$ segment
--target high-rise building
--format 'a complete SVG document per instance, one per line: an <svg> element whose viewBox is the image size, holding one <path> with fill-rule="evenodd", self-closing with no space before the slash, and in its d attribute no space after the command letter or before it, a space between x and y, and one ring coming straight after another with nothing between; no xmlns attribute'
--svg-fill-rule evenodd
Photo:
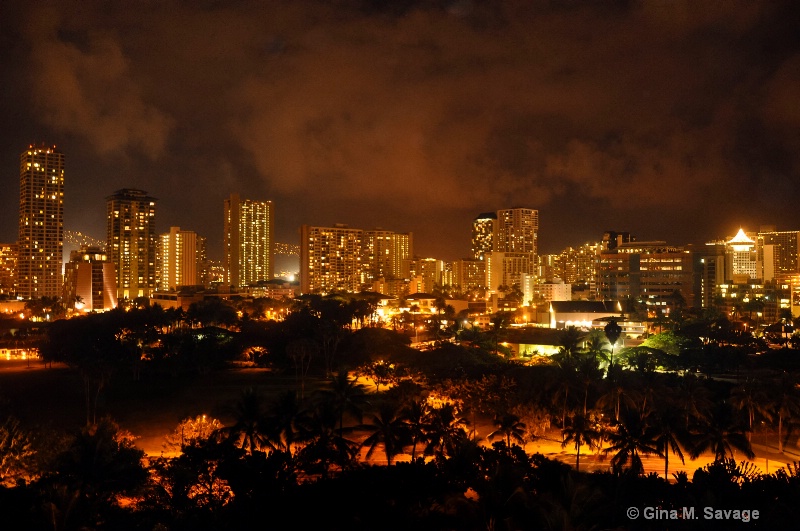
<svg viewBox="0 0 800 531"><path fill-rule="evenodd" d="M363 231L361 244L362 252L362 266L364 275L362 281L364 289L371 289L371 285L379 279L392 280L403 277L403 260L410 259L413 255L413 238L412 233L397 233L380 229Z"/></svg>
<svg viewBox="0 0 800 531"><path fill-rule="evenodd" d="M120 189L107 198L107 252L109 260L114 264L116 271L117 294L119 299L134 299L138 297L149 297L156 288L156 259L157 243L155 224L156 199L147 195L146 191L135 189Z"/></svg>
<svg viewBox="0 0 800 531"><path fill-rule="evenodd" d="M726 242L726 252L729 260L726 266L726 278L737 283L746 283L748 279L753 280L760 279L761 275L759 269L755 244L755 240L750 238L741 227L736 236Z"/></svg>
<svg viewBox="0 0 800 531"><path fill-rule="evenodd" d="M350 228L346 225L337 224L332 227L318 227L305 225L301 226L300 287L302 293L329 293L333 291L357 292L361 290L363 269L361 264L363 230Z"/></svg>
<svg viewBox="0 0 800 531"><path fill-rule="evenodd" d="M65 267L64 298L65 304L85 312L110 310L117 306L116 274L114 264L107 259L107 255L99 247L83 246L80 250L70 252L70 259Z"/></svg>
<svg viewBox="0 0 800 531"><path fill-rule="evenodd" d="M224 245L227 277L226 282L229 286L242 287L262 281L268 281L274 279L274 209L271 201L241 200L239 194L234 193L224 201Z"/></svg>
<svg viewBox="0 0 800 531"><path fill-rule="evenodd" d="M536 255L538 251L538 237L539 223L538 210L523 208L513 208L509 209L498 210L493 249L495 251L509 253L528 253Z"/></svg>
<svg viewBox="0 0 800 531"><path fill-rule="evenodd" d="M174 290L182 286L195 286L204 284L205 258L205 245L204 238L198 236L194 231L182 230L178 227L171 227L169 232L160 235L159 240L158 263L158 289L163 291Z"/></svg>
<svg viewBox="0 0 800 531"><path fill-rule="evenodd" d="M479 214L473 221L472 228L472 257L477 260L484 260L484 253L493 251L495 227L498 218L496 213L492 212Z"/></svg>
<svg viewBox="0 0 800 531"><path fill-rule="evenodd" d="M60 297L62 290L63 210L64 184L64 155L54 146L48 147L31 145L20 155L20 196L18 246L18 270L17 287L18 295L24 298L35 299L43 297Z"/></svg>
<svg viewBox="0 0 800 531"><path fill-rule="evenodd" d="M771 229L761 229L757 234L756 243L757 259L762 266L764 283L776 279L785 279L800 272L800 231L776 231Z"/></svg>
<svg viewBox="0 0 800 531"><path fill-rule="evenodd" d="M18 247L16 243L6 244L0 242L0 295L13 295L17 293L17 274L18 268L17 264L18 258Z"/></svg>

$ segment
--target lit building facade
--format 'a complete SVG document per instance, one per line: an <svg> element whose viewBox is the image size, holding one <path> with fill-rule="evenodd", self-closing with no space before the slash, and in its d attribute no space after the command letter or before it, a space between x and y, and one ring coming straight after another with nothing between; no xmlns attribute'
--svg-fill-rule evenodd
<svg viewBox="0 0 800 531"><path fill-rule="evenodd" d="M231 194L230 198L224 201L224 245L226 261L226 283L231 286L241 287L274 279L274 208L271 201L263 201L241 200L238 194Z"/></svg>
<svg viewBox="0 0 800 531"><path fill-rule="evenodd" d="M612 249L603 250L599 258L599 274L600 294L602 298L615 300L636 299L645 303L650 311L661 313L669 313L677 303L674 295L677 291L683 298L686 307L694 306L694 255L680 247L667 246L665 242L631 242L621 244Z"/></svg>
<svg viewBox="0 0 800 531"><path fill-rule="evenodd" d="M532 271L534 267L531 262L535 255L531 253L519 252L497 252L485 253L485 285L487 290L494 292L500 291L500 287L509 288L518 287L521 291L522 285L523 275L532 275Z"/></svg>
<svg viewBox="0 0 800 531"><path fill-rule="evenodd" d="M10 296L17 294L17 275L18 247L16 243L0 243L0 295L5 295Z"/></svg>
<svg viewBox="0 0 800 531"><path fill-rule="evenodd" d="M69 262L65 265L64 300L68 306L86 312L107 311L116 307L118 301L117 297L115 267L113 263L109 261L107 256L100 248L86 246L77 251L71 251Z"/></svg>
<svg viewBox="0 0 800 531"><path fill-rule="evenodd" d="M756 239L756 246L757 260L761 265L763 273L762 277L764 282L785 278L800 273L800 231L787 231L759 230Z"/></svg>
<svg viewBox="0 0 800 531"><path fill-rule="evenodd" d="M32 145L20 155L20 186L17 277L17 294L25 299L37 299L43 297L59 297L62 291L63 211L64 185L64 154L54 147L37 147Z"/></svg>
<svg viewBox="0 0 800 531"><path fill-rule="evenodd" d="M523 208L513 208L509 209L498 210L494 236L493 250L508 253L527 253L535 256L538 251L538 241L539 221L538 210Z"/></svg>
<svg viewBox="0 0 800 531"><path fill-rule="evenodd" d="M495 227L497 222L497 214L493 212L479 214L473 221L472 228L472 255L473 259L480 260L484 260L484 253L493 251Z"/></svg>
<svg viewBox="0 0 800 531"><path fill-rule="evenodd" d="M302 293L328 293L336 291L359 292L362 284L362 246L363 230L350 228L345 225L337 224L332 227L323 227L303 225L301 229L300 260L300 288Z"/></svg>
<svg viewBox="0 0 800 531"><path fill-rule="evenodd" d="M156 288L156 266L157 240L155 228L156 214L156 199L148 195L146 191L135 189L122 189L107 198L107 252L109 260L114 264L115 268L118 299L134 299L138 297L150 297Z"/></svg>
<svg viewBox="0 0 800 531"><path fill-rule="evenodd" d="M464 295L475 290L480 290L485 288L486 274L486 265L485 261L478 259L461 259L453 262L453 286Z"/></svg>
<svg viewBox="0 0 800 531"><path fill-rule="evenodd" d="M413 255L413 233L399 233L378 229L362 231L361 243L362 255L361 263L363 270L362 283L367 290L376 281L382 278L388 280L403 278L403 261L410 259Z"/></svg>
<svg viewBox="0 0 800 531"><path fill-rule="evenodd" d="M751 239L741 228L734 237L726 242L726 253L729 258L726 278L737 283L745 283L749 280L761 279L755 245L755 240Z"/></svg>
<svg viewBox="0 0 800 531"><path fill-rule="evenodd" d="M205 285L206 266L205 261L205 239L197 235L194 231L182 230L178 227L171 227L168 233L161 234L159 238L158 281L158 289L164 291L175 290L183 286L190 286Z"/></svg>

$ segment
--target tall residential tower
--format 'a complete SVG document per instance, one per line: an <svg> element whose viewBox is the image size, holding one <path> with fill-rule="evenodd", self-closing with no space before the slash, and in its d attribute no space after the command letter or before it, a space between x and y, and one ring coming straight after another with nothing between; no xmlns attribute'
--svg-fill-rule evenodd
<svg viewBox="0 0 800 531"><path fill-rule="evenodd" d="M274 278L274 258L273 254L274 236L274 209L271 201L243 200L235 193L224 201L224 248L226 264L226 283L230 286L243 287L262 281L268 281Z"/></svg>
<svg viewBox="0 0 800 531"><path fill-rule="evenodd" d="M64 155L53 146L48 147L31 145L20 155L20 198L18 244L18 270L17 287L18 295L24 298L33 299L44 297L60 297L62 288L63 210L64 182Z"/></svg>
<svg viewBox="0 0 800 531"><path fill-rule="evenodd" d="M107 258L116 266L118 299L134 299L138 297L149 297L156 287L156 259L157 241L155 229L155 209L156 199L147 195L146 191L134 189L122 189L107 198Z"/></svg>

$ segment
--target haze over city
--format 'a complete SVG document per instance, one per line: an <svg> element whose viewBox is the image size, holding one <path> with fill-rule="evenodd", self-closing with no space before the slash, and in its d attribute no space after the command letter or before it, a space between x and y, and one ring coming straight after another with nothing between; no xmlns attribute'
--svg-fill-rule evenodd
<svg viewBox="0 0 800 531"><path fill-rule="evenodd" d="M477 213L518 205L540 210L542 253L596 239L607 229L629 231L641 239L662 239L676 245L702 242L766 224L796 230L797 173L800 166L800 36L797 31L800 8L795 2L606 2L370 2L294 2L176 3L143 2L136 10L126 4L5 2L0 17L0 74L2 78L0 158L9 186L0 216L0 240L14 241L17 230L17 185L19 154L29 142L56 144L66 155L65 228L105 237L105 198L119 188L138 187L158 198L159 232L175 224L208 237L210 257L221 258L222 200L232 192L275 203L276 241L297 242L300 224L330 225L338 222L414 233L416 254L451 259L468 255L470 222Z"/></svg>

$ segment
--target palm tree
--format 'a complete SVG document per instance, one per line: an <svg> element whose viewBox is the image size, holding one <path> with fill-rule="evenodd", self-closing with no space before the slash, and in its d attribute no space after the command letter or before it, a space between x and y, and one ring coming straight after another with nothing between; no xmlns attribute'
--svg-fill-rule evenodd
<svg viewBox="0 0 800 531"><path fill-rule="evenodd" d="M657 407L648 415L647 422L652 426L655 445L660 451L665 461L665 470L664 475L665 479L669 479L669 454L673 453L679 457L682 464L685 463L682 447L688 445L688 433L684 424L684 418L679 409L675 407L674 399L671 394L662 395L657 402Z"/></svg>
<svg viewBox="0 0 800 531"><path fill-rule="evenodd" d="M358 444L342 436L341 426L337 431L337 424L339 413L332 402L324 400L318 402L311 411L305 424L308 442L297 454L298 461L307 472L319 473L322 478L327 478L332 466L342 469L352 466L357 452Z"/></svg>
<svg viewBox="0 0 800 531"><path fill-rule="evenodd" d="M517 415L509 413L494 417L494 424L496 429L488 435L488 439L492 440L498 437L504 437L506 440L506 448L510 451L512 439L520 445L524 445L525 441L525 434L526 426Z"/></svg>
<svg viewBox="0 0 800 531"><path fill-rule="evenodd" d="M592 358L600 362L609 362L610 346L603 333L593 328L588 337L586 343L586 353Z"/></svg>
<svg viewBox="0 0 800 531"><path fill-rule="evenodd" d="M412 462L416 460L416 451L418 443L427 441L427 428L428 408L425 402L421 400L413 400L406 404L402 411L402 418L405 425L412 444L412 452L411 456Z"/></svg>
<svg viewBox="0 0 800 531"><path fill-rule="evenodd" d="M235 446L242 448L249 454L262 449L266 444L267 437L266 432L267 425L262 395L252 388L247 388L241 394L240 398L234 406L233 411L235 420L234 424L225 430Z"/></svg>
<svg viewBox="0 0 800 531"><path fill-rule="evenodd" d="M294 445L305 440L307 433L308 415L297 399L296 393L290 390L278 397L271 407L267 414L266 424L269 428L264 441L274 450L287 453L291 457Z"/></svg>
<svg viewBox="0 0 800 531"><path fill-rule="evenodd" d="M783 453L784 448L783 433L783 426L784 420L790 421L800 415L800 396L798 393L798 384L795 377L785 372L774 384L771 402L773 413L778 419L778 442L779 452Z"/></svg>
<svg viewBox="0 0 800 531"><path fill-rule="evenodd" d="M605 435L611 445L603 451L607 454L614 454L611 460L612 469L619 475L627 465L630 473L637 475L643 474L644 470L641 455L661 455L655 441L655 433L638 411L630 410L624 410L618 422L614 423L614 428Z"/></svg>
<svg viewBox="0 0 800 531"><path fill-rule="evenodd" d="M567 415L571 405L570 400L570 391L575 390L578 383L574 366L568 362L557 362L558 374L553 382L554 384L552 399L555 406L561 405L562 415L562 420L561 427L565 428ZM573 394L573 402L574 400L574 392Z"/></svg>
<svg viewBox="0 0 800 531"><path fill-rule="evenodd" d="M576 451L576 471L579 472L580 456L580 452L583 445L587 446L591 449L597 448L602 437L601 433L596 422L588 416L581 414L575 414L571 419L570 425L562 429L562 448L566 447L572 441Z"/></svg>
<svg viewBox="0 0 800 531"><path fill-rule="evenodd" d="M361 445L369 448L365 457L370 458L378 445L382 443L387 460L387 464L391 467L393 458L402 451L404 443L408 440L409 430L400 413L397 404L384 401L379 406L377 414L372 417L370 426L375 429L364 441Z"/></svg>
<svg viewBox="0 0 800 531"><path fill-rule="evenodd" d="M352 415L361 422L363 409L368 403L365 386L357 382L357 378L351 378L346 371L339 371L331 380L331 387L322 393L323 399L330 402L333 406L339 417L339 435L342 435L344 415L348 414Z"/></svg>
<svg viewBox="0 0 800 531"><path fill-rule="evenodd" d="M730 402L733 407L738 410L747 412L748 420L748 430L747 435L749 442L751 439L754 421L757 415L767 420L772 420L772 415L769 408L767 394L763 388L761 381L753 378L747 378L743 383L731 390L730 397Z"/></svg>
<svg viewBox="0 0 800 531"><path fill-rule="evenodd" d="M621 406L634 409L639 399L639 393L629 388L618 379L610 381L610 385L605 393L599 397L596 403L596 407L606 411L613 412L613 418L614 422L619 420Z"/></svg>
<svg viewBox="0 0 800 531"><path fill-rule="evenodd" d="M425 454L440 457L454 454L460 446L468 440L466 428L469 424L468 420L459 416L455 406L451 404L446 404L439 408L432 408L428 411L427 420L427 430L426 438L428 443L425 449Z"/></svg>
<svg viewBox="0 0 800 531"><path fill-rule="evenodd" d="M698 378L686 376L681 381L677 393L675 397L676 405L683 413L684 417L684 424L687 429L694 423L698 422L702 423L707 419L713 404L711 400L711 393Z"/></svg>
<svg viewBox="0 0 800 531"><path fill-rule="evenodd" d="M749 459L753 459L755 455L745 433L748 429L738 423L729 404L725 402L719 402L713 408L707 422L695 428L694 433L694 440L689 452L693 459L699 457L703 452L710 451L715 454L715 462L723 462L729 454L733 456L736 449L742 452Z"/></svg>

